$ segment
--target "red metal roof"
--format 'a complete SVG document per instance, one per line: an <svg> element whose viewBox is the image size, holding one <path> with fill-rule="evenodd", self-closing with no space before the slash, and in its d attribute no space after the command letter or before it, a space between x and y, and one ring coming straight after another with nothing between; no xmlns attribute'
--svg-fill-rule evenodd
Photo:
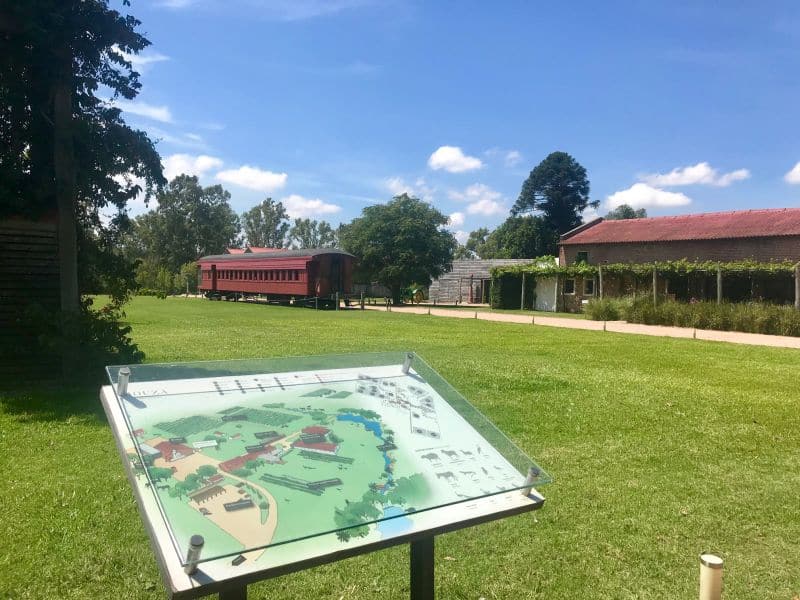
<svg viewBox="0 0 800 600"><path fill-rule="evenodd" d="M231 254L235 255L242 254L246 253L247 249L235 248L226 248L225 253L227 254Z"/></svg>
<svg viewBox="0 0 800 600"><path fill-rule="evenodd" d="M800 236L800 208L771 209L693 214L650 218L619 220L609 220L599 219L595 222L587 224L563 235L561 239L561 245L571 245L646 242L659 242L783 236Z"/></svg>
<svg viewBox="0 0 800 600"><path fill-rule="evenodd" d="M301 441L296 441L292 443L293 447L302 449L317 450L325 452L334 453L337 449L337 445L333 443L323 442L313 443L309 443Z"/></svg>
<svg viewBox="0 0 800 600"><path fill-rule="evenodd" d="M194 449L182 444L174 444L168 441L162 441L155 446L161 453L163 458L168 462L172 462L176 454L182 455L182 457L188 456L194 453Z"/></svg>
<svg viewBox="0 0 800 600"><path fill-rule="evenodd" d="M325 435L329 432L328 428L320 426L309 426L302 429L302 432L308 434Z"/></svg>

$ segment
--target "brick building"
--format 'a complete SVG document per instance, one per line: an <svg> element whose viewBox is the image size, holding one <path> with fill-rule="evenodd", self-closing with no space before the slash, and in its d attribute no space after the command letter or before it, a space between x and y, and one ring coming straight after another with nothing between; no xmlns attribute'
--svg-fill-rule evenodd
<svg viewBox="0 0 800 600"><path fill-rule="evenodd" d="M746 260L761 262L785 261L800 262L800 208L785 208L712 213L623 220L596 219L562 235L559 245L559 265L566 266L582 262L598 266L617 263L647 263L683 260L698 262L732 262ZM792 298L794 286L791 277L760 278L744 273L738 277L726 276L722 294L726 300L739 301L756 298L779 302ZM656 286L658 293L681 300L717 298L717 280L713 273L680 277L657 277ZM579 312L586 301L598 295L599 282L593 277L560 280L557 301L560 310ZM634 295L652 292L652 282L629 277L608 277L604 283L604 294L610 296Z"/></svg>
<svg viewBox="0 0 800 600"><path fill-rule="evenodd" d="M642 263L686 259L692 261L713 261L728 262L747 259L763 262L790 260L800 262L800 208L785 208L696 214L638 219L618 220L596 219L562 235L559 247L559 264L567 265L582 261L599 265L610 263Z"/></svg>

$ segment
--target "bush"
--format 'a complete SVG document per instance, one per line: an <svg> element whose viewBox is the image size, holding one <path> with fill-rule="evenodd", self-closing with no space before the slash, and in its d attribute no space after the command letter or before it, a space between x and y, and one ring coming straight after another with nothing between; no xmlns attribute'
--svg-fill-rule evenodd
<svg viewBox="0 0 800 600"><path fill-rule="evenodd" d="M605 321L613 321L622 319L625 311L630 303L628 299L610 298L604 298L602 299L596 298L589 301L585 307L584 311L588 318L592 320Z"/></svg>
<svg viewBox="0 0 800 600"><path fill-rule="evenodd" d="M610 320L623 319L632 323L636 323L728 331L737 331L775 335L800 336L800 312L792 307L758 303L725 303L707 302L683 303L671 300L661 299L655 307L651 297L593 300L587 305L586 312L589 318L595 320Z"/></svg>
<svg viewBox="0 0 800 600"><path fill-rule="evenodd" d="M23 328L34 335L36 347L28 350L43 357L63 357L65 379L86 380L102 379L104 366L111 364L128 364L142 362L144 355L130 337L131 327L122 323L124 313L119 304L112 302L98 309L92 309L93 302L91 298L84 298L81 303L80 310L75 314L49 310L39 305L33 305L26 310L20 322Z"/></svg>

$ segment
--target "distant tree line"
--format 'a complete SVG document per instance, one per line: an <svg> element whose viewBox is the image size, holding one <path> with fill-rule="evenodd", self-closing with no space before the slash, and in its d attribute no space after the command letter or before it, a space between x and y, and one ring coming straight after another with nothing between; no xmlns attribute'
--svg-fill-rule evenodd
<svg viewBox="0 0 800 600"><path fill-rule="evenodd" d="M198 286L196 260L200 256L224 253L227 248L247 245L255 247L288 248L336 247L338 243L337 231L326 221L298 218L292 222L282 202L267 198L239 216L230 206L231 194L220 185L203 187L195 176L181 174L171 181L156 195L157 207L136 217L121 244L123 256L135 267L135 284L141 293L151 293L162 297L175 292L195 292Z"/></svg>

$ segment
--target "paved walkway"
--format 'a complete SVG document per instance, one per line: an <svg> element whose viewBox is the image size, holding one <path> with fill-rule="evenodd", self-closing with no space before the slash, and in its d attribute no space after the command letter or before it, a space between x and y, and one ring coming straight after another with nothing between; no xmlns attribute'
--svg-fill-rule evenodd
<svg viewBox="0 0 800 600"><path fill-rule="evenodd" d="M800 349L800 337L778 336L738 332L709 330L677 327L656 326L628 323L624 321L597 321L559 317L549 317L508 313L445 309L417 306L403 306L401 307L391 307L391 312L502 322L599 331L679 338L689 338L743 344ZM368 305L364 308L370 310L387 311L385 307L374 305Z"/></svg>

